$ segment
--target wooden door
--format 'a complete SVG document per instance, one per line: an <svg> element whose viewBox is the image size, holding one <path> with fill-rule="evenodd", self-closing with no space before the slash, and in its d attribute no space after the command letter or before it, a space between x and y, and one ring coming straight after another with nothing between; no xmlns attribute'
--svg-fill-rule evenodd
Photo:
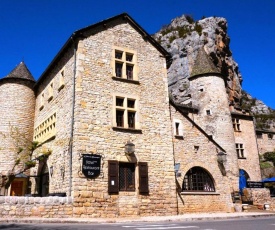
<svg viewBox="0 0 275 230"><path fill-rule="evenodd" d="M10 195L13 196L23 196L23 181L13 181L11 185L11 190Z"/></svg>

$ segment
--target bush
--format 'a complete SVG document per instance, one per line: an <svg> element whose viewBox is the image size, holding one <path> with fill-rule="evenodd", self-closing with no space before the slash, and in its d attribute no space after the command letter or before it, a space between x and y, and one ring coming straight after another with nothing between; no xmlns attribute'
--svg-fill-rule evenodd
<svg viewBox="0 0 275 230"><path fill-rule="evenodd" d="M275 152L267 152L263 154L264 157L266 161L271 161L275 166Z"/></svg>
<svg viewBox="0 0 275 230"><path fill-rule="evenodd" d="M272 164L271 164L268 162L261 162L260 164L260 168L263 169L269 168L273 167Z"/></svg>

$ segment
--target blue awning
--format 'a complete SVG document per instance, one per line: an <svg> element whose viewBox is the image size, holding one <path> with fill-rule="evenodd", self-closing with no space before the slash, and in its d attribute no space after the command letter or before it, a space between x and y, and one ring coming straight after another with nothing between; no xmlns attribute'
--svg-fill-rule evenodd
<svg viewBox="0 0 275 230"><path fill-rule="evenodd" d="M267 178L262 180L262 182L266 183L271 182L275 182L275 177L271 177L273 178Z"/></svg>

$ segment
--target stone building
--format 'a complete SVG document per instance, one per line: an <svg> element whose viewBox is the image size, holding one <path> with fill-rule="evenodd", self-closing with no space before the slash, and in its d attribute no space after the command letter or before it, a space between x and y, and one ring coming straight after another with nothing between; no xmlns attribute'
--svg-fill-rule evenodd
<svg viewBox="0 0 275 230"><path fill-rule="evenodd" d="M1 79L0 94L11 96L4 101L1 96L1 132L8 132L8 124L21 129L34 141L39 143L32 156L38 164L22 175L24 182L21 186L21 194L13 193L12 184L7 195L20 195L28 197L16 206L17 212L28 209L27 215L49 217L53 216L66 217L100 217L162 215L174 215L178 213L209 211L233 211L233 205L231 195L238 190L239 170L244 169L251 180L260 181L258 150L252 116L229 107L224 78L215 67L202 48L192 69L190 80L192 99L192 106L185 106L169 101L167 78L167 68L171 56L145 31L128 14L122 14L76 31L72 34L39 79L35 82L24 64L20 64L8 77ZM0 171L4 174L13 158L9 152L7 141L0 149L2 155L8 158L1 158ZM12 214L3 210L7 210L7 199L0 203L0 213L7 216ZM57 201L52 199L50 205L40 197L64 196ZM10 107L12 101L16 101L16 106ZM33 203L40 207L38 210ZM11 77L13 72L17 74Z"/></svg>

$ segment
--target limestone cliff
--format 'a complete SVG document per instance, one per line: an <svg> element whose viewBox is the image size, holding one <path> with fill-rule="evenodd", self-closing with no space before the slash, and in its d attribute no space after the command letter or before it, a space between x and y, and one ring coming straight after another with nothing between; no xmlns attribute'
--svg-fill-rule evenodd
<svg viewBox="0 0 275 230"><path fill-rule="evenodd" d="M224 77L226 88L228 95L228 103L237 107L245 107L251 111L254 115L265 114L260 116L269 116L269 114L275 114L273 110L269 108L260 101L253 98L242 90L242 77L237 64L234 60L229 45L230 39L227 33L227 22L225 18L217 17L210 17L195 21L189 16L183 15L183 16L173 19L170 24L165 26L153 36L172 56L171 64L168 70L168 81L170 98L178 104L189 105L194 105L190 91L188 78L191 74L195 59L199 50L203 45L205 50L212 60L215 65ZM272 119L265 119L262 123L263 119L257 119L259 127L257 128L275 128L275 124Z"/></svg>

